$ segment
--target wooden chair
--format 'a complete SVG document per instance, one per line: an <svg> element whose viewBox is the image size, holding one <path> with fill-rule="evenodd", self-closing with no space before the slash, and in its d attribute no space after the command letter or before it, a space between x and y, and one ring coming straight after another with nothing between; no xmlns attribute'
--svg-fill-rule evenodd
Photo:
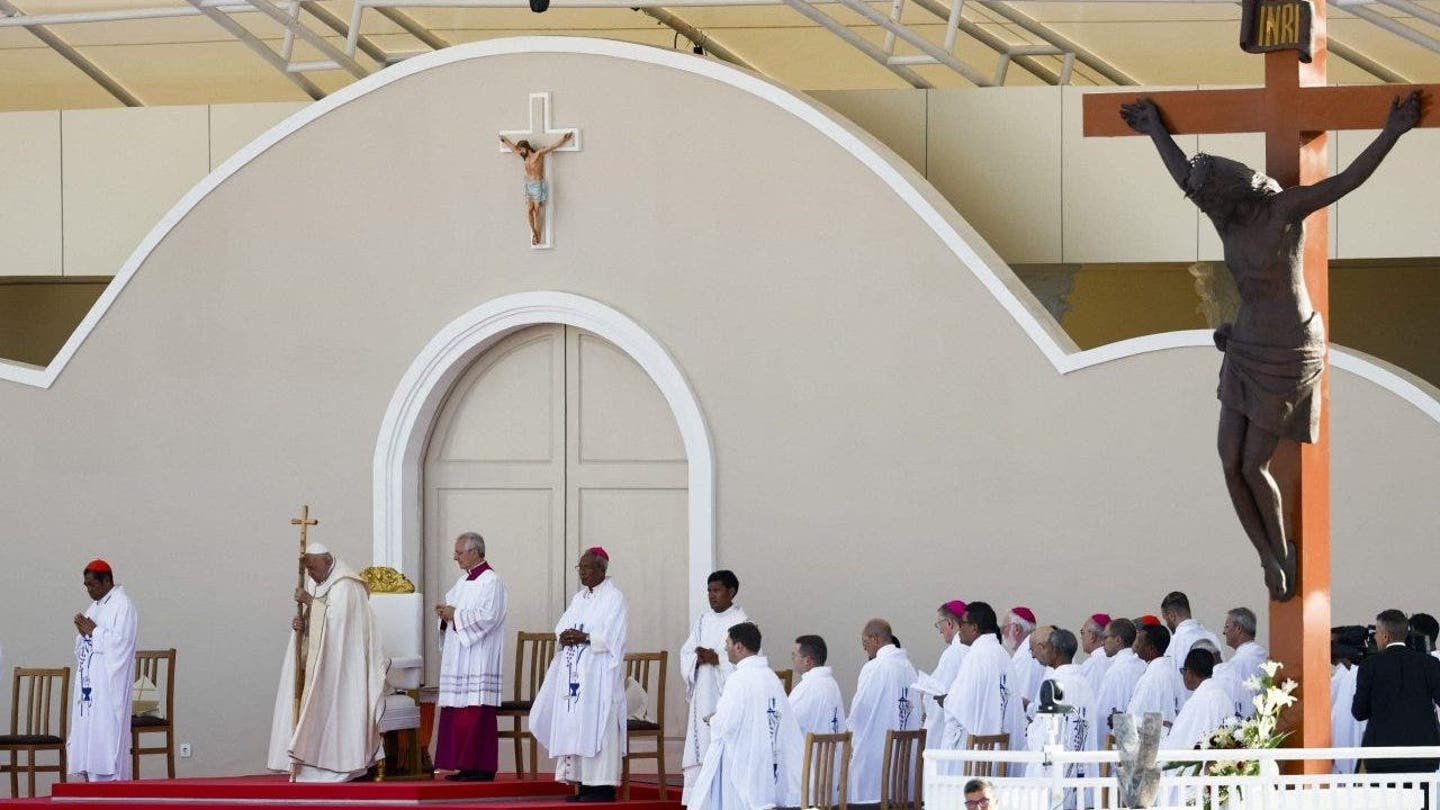
<svg viewBox="0 0 1440 810"><path fill-rule="evenodd" d="M781 682L787 695L792 691L794 678L794 670L788 669L775 670L775 673Z"/></svg>
<svg viewBox="0 0 1440 810"><path fill-rule="evenodd" d="M1114 763L1103 762L1098 765L1098 772L1099 776L1107 778L1112 776L1114 769ZM1115 750L1115 735L1106 733L1103 742L1103 750L1107 751L1111 751Z"/></svg>
<svg viewBox="0 0 1440 810"><path fill-rule="evenodd" d="M852 735L849 731L835 734L821 734L807 733L802 770L801 795L801 807L822 810L848 810L848 770L852 752Z"/></svg>
<svg viewBox="0 0 1440 810"><path fill-rule="evenodd" d="M522 721L526 721L546 671L555 655L557 640L554 631L534 632L519 631L517 635L512 700L502 702L497 712L497 719L509 718L513 724L511 729L499 730L499 738L513 740L516 774L523 777L527 773L522 753L522 741L529 741L529 772L533 774L537 771L537 746L533 735L522 727Z"/></svg>
<svg viewBox="0 0 1440 810"><path fill-rule="evenodd" d="M664 733L665 729L665 693L668 663L668 652L631 653L626 655L624 661L626 677L635 679L652 699L650 705L654 707L654 721L634 719L627 719L627 755L623 758L622 775L622 800L628 801L630 797L630 766L633 759L652 759L656 761L659 781L659 797L662 802L667 798ZM655 745L653 751L636 752L634 744L637 739L651 739Z"/></svg>
<svg viewBox="0 0 1440 810"><path fill-rule="evenodd" d="M881 789L880 810L921 810L923 795L923 753L926 742L926 730L920 729L913 731L887 730L881 779Z"/></svg>
<svg viewBox="0 0 1440 810"><path fill-rule="evenodd" d="M174 714L174 684L176 657L176 649L163 650L142 650L136 652L136 678L146 678L159 689L163 689L163 715L157 717L149 714L131 716L132 756L132 768L133 778L140 779L140 759L143 754L164 754L166 758L167 776L171 779L175 779ZM164 745L141 748L141 735L156 733L164 734Z"/></svg>
<svg viewBox="0 0 1440 810"><path fill-rule="evenodd" d="M60 782L66 781L67 761L66 746L71 669L67 667L54 669L18 668L14 669L10 734L0 736L0 751L9 751L9 764L0 763L0 772L9 772L12 798L19 798L19 774L22 769L27 773L29 796L36 796L36 773L56 773ZM37 753L54 750L58 755L58 764L41 766L36 763ZM23 766L18 762L21 751L27 755L27 762Z"/></svg>
<svg viewBox="0 0 1440 810"><path fill-rule="evenodd" d="M965 744L966 750L983 751L1009 751L1009 734L1002 733L994 735L968 735ZM999 778L1006 776L1008 763L1002 762L985 762L971 761L966 763L965 772L966 776Z"/></svg>

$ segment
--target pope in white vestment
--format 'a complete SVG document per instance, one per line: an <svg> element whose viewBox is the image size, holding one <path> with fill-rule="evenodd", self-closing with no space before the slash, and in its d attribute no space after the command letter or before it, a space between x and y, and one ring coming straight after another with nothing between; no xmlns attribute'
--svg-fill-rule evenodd
<svg viewBox="0 0 1440 810"><path fill-rule="evenodd" d="M307 574L304 588L296 593L296 601L307 605L308 624L296 619L287 645L272 722L268 768L288 772L299 782L341 782L361 776L383 755L378 725L383 709L387 663L369 600L369 588L358 574L323 545L311 543L304 558ZM295 632L305 632L304 691L297 722L294 711L294 685L296 677Z"/></svg>
<svg viewBox="0 0 1440 810"><path fill-rule="evenodd" d="M905 650L894 645L889 625L878 620L871 620L862 639L868 650L875 647L874 657L862 667L848 720L848 726L853 735L847 800L854 805L879 802L886 730L908 731L920 729L921 711L918 692L912 689L918 675Z"/></svg>
<svg viewBox="0 0 1440 810"><path fill-rule="evenodd" d="M581 799L588 801L614 800L614 787L620 783L621 760L625 752L625 704L624 661L628 632L628 609L625 598L608 574L609 555L602 548L594 547L582 554L578 568L582 587L555 626L559 645L530 712L530 727L535 738L557 762L556 781L579 783Z"/></svg>
<svg viewBox="0 0 1440 810"><path fill-rule="evenodd" d="M131 779L131 738L130 723L139 615L121 586L114 585L112 568L104 560L95 560L86 565L83 573L86 590L93 601L83 614L73 618L77 631L75 646L76 665L67 748L68 772L71 778L92 781L109 781Z"/></svg>
<svg viewBox="0 0 1440 810"><path fill-rule="evenodd" d="M732 626L748 621L745 611L733 602L739 583L733 572L725 570L712 573L707 582L707 593L710 609L699 617L680 650L680 667L689 707L681 766L684 776L681 804L690 805L691 792L710 741L711 727L703 720L714 712L725 683L734 666L723 653L722 647Z"/></svg>
<svg viewBox="0 0 1440 810"><path fill-rule="evenodd" d="M454 781L489 781L498 769L498 708L501 702L505 624L508 593L502 581L486 559L484 540L478 533L464 533L456 540L454 557L464 572L435 609L439 623L441 658L438 701L439 711L435 764L436 769L457 771L448 778Z"/></svg>
<svg viewBox="0 0 1440 810"><path fill-rule="evenodd" d="M696 810L767 810L776 806L795 807L799 806L802 759L802 737L780 680L770 668L767 657L755 654L760 645L760 632L752 623L740 623L734 633L740 637L726 640L727 659L733 661L734 668L713 713L708 719L712 739L693 786L690 806Z"/></svg>

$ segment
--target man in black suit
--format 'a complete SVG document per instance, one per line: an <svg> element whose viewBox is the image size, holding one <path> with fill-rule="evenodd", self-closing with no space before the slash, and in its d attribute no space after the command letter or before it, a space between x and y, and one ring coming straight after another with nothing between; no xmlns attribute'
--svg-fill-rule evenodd
<svg viewBox="0 0 1440 810"><path fill-rule="evenodd" d="M1375 637L1378 654L1367 657L1360 665L1351 712L1356 720L1369 721L1361 742L1363 747L1414 746L1440 746L1440 724L1437 720L1435 706L1440 703L1440 660L1414 650L1406 645L1409 623L1404 613L1391 609L1377 615ZM1366 773L1428 773L1436 771L1439 761L1432 759L1370 759L1365 761Z"/></svg>

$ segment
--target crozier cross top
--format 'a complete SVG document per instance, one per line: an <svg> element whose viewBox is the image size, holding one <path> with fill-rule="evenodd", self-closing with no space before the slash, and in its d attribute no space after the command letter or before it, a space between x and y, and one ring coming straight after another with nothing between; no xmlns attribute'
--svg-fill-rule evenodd
<svg viewBox="0 0 1440 810"><path fill-rule="evenodd" d="M503 130L499 132L502 153L516 153L525 160L524 196L528 221L532 233L531 248L537 250L553 248L553 223L556 211L555 183L552 172L547 171L547 159L553 152L572 152L581 150L581 130L576 127L555 127L552 122L551 92L530 92L528 99L529 124L525 130Z"/></svg>
<svg viewBox="0 0 1440 810"><path fill-rule="evenodd" d="M1163 125L1153 137L1168 135L1264 132L1267 175L1285 190L1325 182L1327 130L1374 129L1385 123L1387 131L1342 175L1308 195L1318 199L1339 198L1356 178L1362 182L1394 142L1395 112L1386 124L1386 111L1417 89L1424 98L1415 127L1440 127L1440 116L1433 103L1440 94L1440 85L1327 86L1326 0L1309 1L1309 62L1296 49L1265 52L1264 88L1087 95L1084 99L1084 136L1137 136L1136 122L1146 117L1144 98L1154 102ZM1283 589L1271 580L1270 626L1271 657L1285 664L1285 675L1299 681L1302 700L1286 719L1293 732L1289 743L1308 748L1330 745L1329 708L1330 547L1329 530L1329 431L1328 370L1323 366L1324 332L1317 334L1320 363L1313 395L1318 403L1317 425L1311 444L1281 439L1274 454L1279 490L1284 493L1284 529L1295 548ZM1328 323L1328 219L1323 205L1305 216L1298 289L1321 324ZM1300 4L1301 0L1245 0L1246 18L1265 19ZM1246 260L1241 239L1236 239L1234 255L1225 232L1227 263ZM1301 17L1297 14L1281 28L1290 33ZM1318 768L1326 763L1306 762L1305 769ZM1121 115L1122 106L1129 107L1128 119Z"/></svg>

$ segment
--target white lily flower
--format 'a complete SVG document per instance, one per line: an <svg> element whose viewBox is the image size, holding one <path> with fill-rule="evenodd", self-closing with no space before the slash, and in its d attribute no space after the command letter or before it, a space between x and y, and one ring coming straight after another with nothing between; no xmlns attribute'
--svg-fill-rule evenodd
<svg viewBox="0 0 1440 810"><path fill-rule="evenodd" d="M1273 679L1277 671L1283 666L1280 662L1272 660L1267 660L1260 667L1265 673L1268 678Z"/></svg>

